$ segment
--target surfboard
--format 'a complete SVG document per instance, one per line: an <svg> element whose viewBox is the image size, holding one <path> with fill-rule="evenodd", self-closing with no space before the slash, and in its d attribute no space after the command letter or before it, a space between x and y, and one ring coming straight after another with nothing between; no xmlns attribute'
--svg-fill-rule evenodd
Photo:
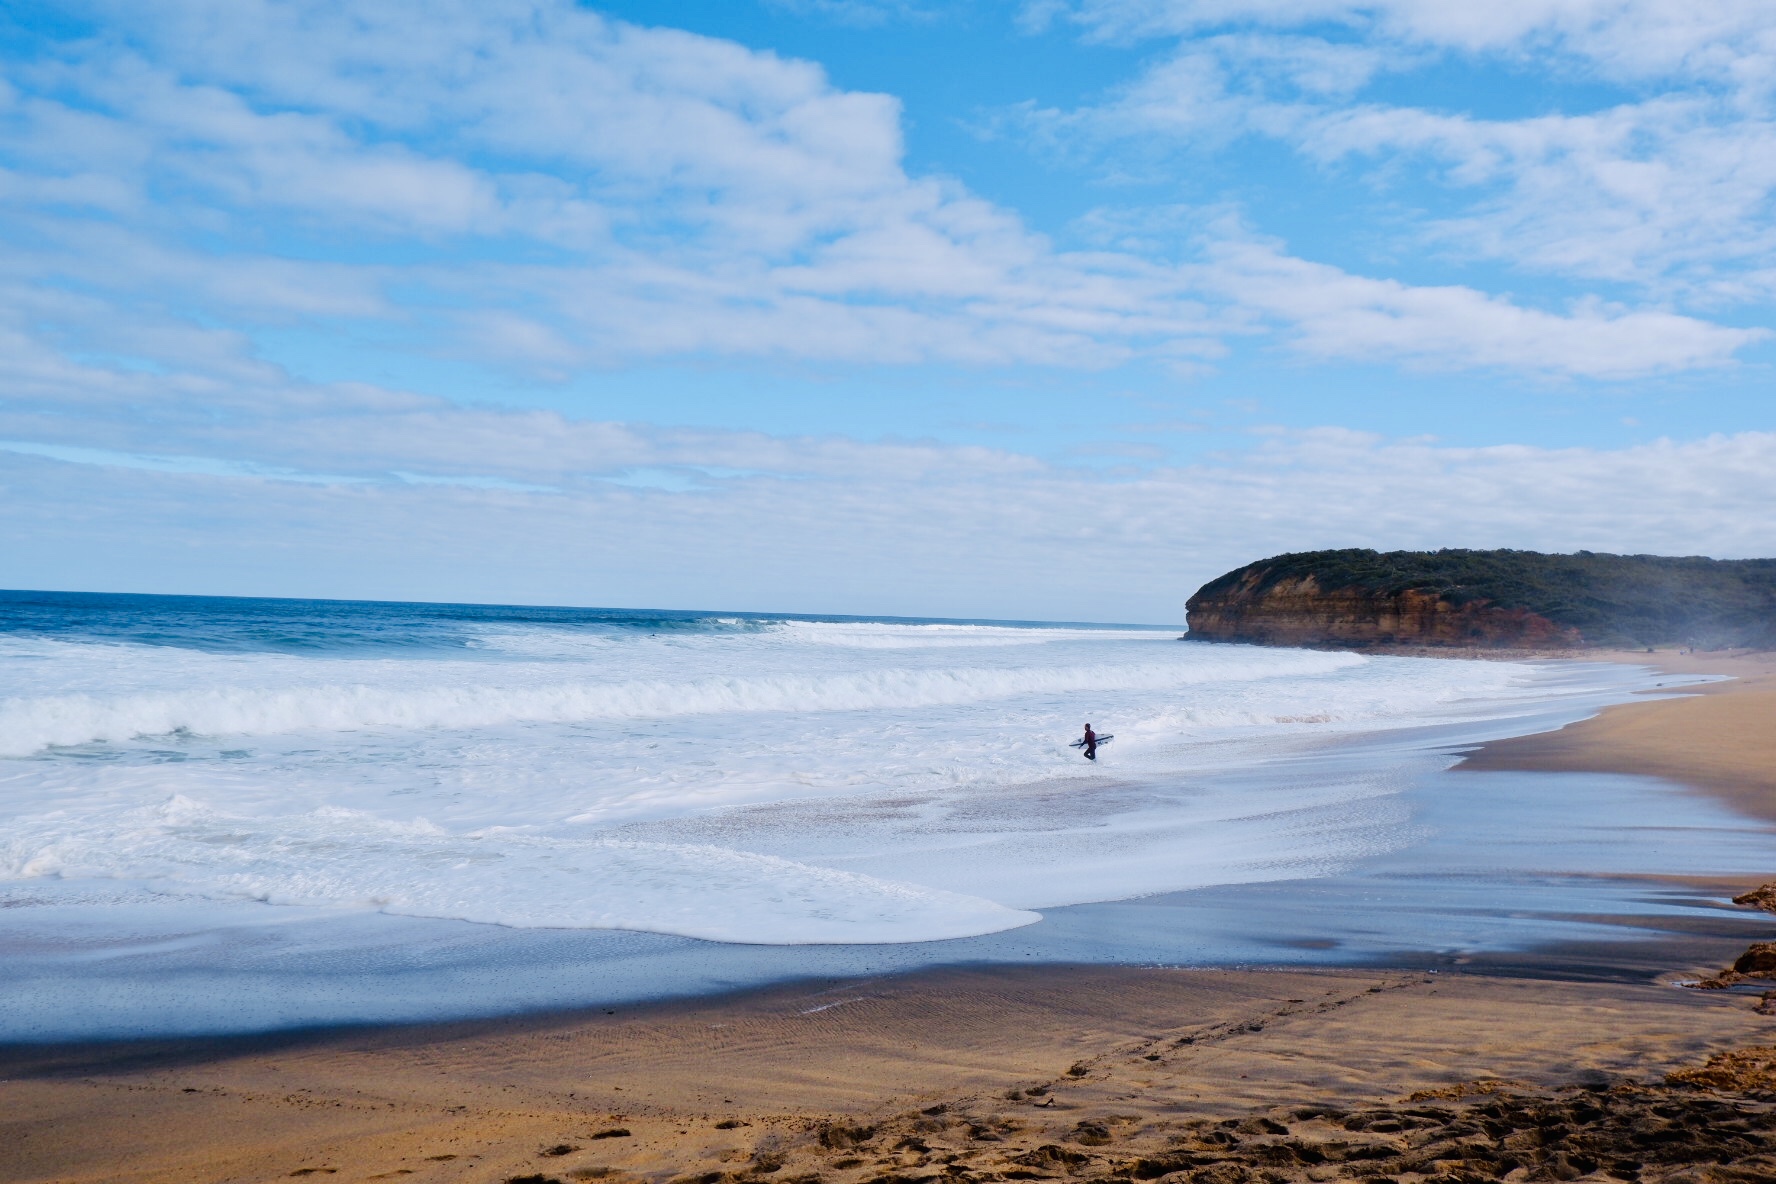
<svg viewBox="0 0 1776 1184"><path fill-rule="evenodd" d="M1101 734L1096 737L1096 744L1100 747L1114 738L1113 734ZM1080 748L1085 748L1085 741L1081 739L1071 743L1069 747Z"/></svg>

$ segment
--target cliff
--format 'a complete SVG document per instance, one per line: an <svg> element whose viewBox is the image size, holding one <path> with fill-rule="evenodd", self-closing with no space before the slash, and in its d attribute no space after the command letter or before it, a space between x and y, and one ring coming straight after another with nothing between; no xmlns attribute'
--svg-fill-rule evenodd
<svg viewBox="0 0 1776 1184"><path fill-rule="evenodd" d="M1698 557L1625 556L1582 552L1563 556L1511 550L1483 551L1389 552L1349 549L1286 554L1250 564L1207 583L1186 602L1189 639L1277 645L1364 647L1391 646L1551 648L1680 644L1709 648L1776 645L1776 559L1724 561Z"/></svg>

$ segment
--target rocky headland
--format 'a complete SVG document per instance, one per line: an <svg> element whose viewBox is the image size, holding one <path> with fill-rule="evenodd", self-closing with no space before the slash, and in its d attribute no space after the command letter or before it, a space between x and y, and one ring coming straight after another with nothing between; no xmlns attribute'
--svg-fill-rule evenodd
<svg viewBox="0 0 1776 1184"><path fill-rule="evenodd" d="M1776 640L1776 559L1717 560L1700 557L1626 556L1584 552L1557 555L1513 550L1377 551L1346 549L1285 554L1249 564L1206 583L1187 602L1188 639L1274 645L1352 648L1450 647L1541 651L1666 645L1769 648Z"/></svg>

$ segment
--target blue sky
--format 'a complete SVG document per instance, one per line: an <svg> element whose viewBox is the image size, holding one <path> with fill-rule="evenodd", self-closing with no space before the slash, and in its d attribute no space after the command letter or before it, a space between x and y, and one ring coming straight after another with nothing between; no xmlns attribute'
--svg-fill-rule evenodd
<svg viewBox="0 0 1776 1184"><path fill-rule="evenodd" d="M755 0L594 4L168 0L154 5L24 2L0 16L0 585L1174 622L1199 582L1264 553L1324 545L1517 547L1776 554L1776 425L1771 422L1776 280L1776 16L1745 0L1530 0L1491 9L1418 0Z"/></svg>

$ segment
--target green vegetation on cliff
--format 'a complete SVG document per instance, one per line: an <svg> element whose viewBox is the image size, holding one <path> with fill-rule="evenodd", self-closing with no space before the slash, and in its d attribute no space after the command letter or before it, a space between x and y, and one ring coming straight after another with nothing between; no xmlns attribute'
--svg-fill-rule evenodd
<svg viewBox="0 0 1776 1184"><path fill-rule="evenodd" d="M1381 598L1421 590L1460 606L1482 601L1501 609L1521 609L1579 631L1588 645L1636 645L1683 644L1708 648L1776 645L1776 559L1735 560L1593 553L1553 554L1513 550L1376 551L1367 549L1345 549L1285 554L1251 564L1208 582L1191 600L1208 603L1242 588L1259 596L1278 585L1311 577L1322 592L1358 591Z"/></svg>

